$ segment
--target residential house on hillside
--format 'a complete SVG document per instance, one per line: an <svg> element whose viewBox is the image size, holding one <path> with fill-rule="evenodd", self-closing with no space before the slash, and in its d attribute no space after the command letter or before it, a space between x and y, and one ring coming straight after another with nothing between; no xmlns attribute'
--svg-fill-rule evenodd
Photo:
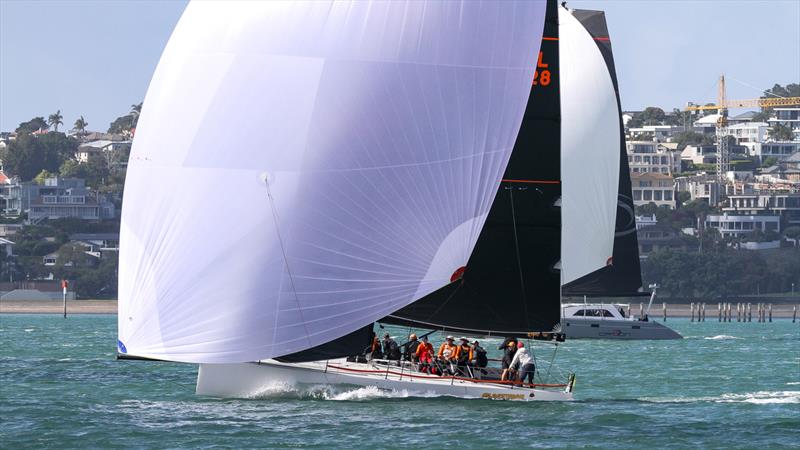
<svg viewBox="0 0 800 450"><path fill-rule="evenodd" d="M629 166L632 173L644 173L653 172L671 175L680 172L681 165L680 156L677 152L670 151L665 145L656 142L644 141L632 141L626 143L626 149L628 157Z"/></svg>
<svg viewBox="0 0 800 450"><path fill-rule="evenodd" d="M16 179L12 184L0 186L0 197L4 204L3 214L7 216L16 217L27 211L29 222L35 223L43 219L76 218L87 220L96 220L115 217L116 212L114 204L106 200L104 196L90 191L85 185L85 179L52 177L45 179L42 185L32 182L19 183Z"/></svg>
<svg viewBox="0 0 800 450"><path fill-rule="evenodd" d="M675 184L672 176L660 173L651 172L647 173L632 173L631 176L634 205L645 205L650 203L654 203L659 206L667 206L671 209L675 209L675 197L674 192Z"/></svg>
<svg viewBox="0 0 800 450"><path fill-rule="evenodd" d="M757 229L763 232L770 231L780 232L781 229L780 224L781 220L779 215L736 215L725 213L721 215L707 215L704 224L705 228L713 228L718 230L722 237L742 237L750 234Z"/></svg>
<svg viewBox="0 0 800 450"><path fill-rule="evenodd" d="M107 252L119 252L119 233L77 233L69 236L70 242L83 246L86 253L99 258Z"/></svg>
<svg viewBox="0 0 800 450"><path fill-rule="evenodd" d="M720 117L720 114L709 114L693 122L692 126L695 131L700 132L706 134L716 134L716 129L717 123Z"/></svg>
<svg viewBox="0 0 800 450"><path fill-rule="evenodd" d="M662 125L644 125L641 127L635 128L631 128L628 130L628 134L631 138L635 138L637 140L641 140L648 138L651 140L659 142L665 142L671 140L675 134L685 131L684 126Z"/></svg>
<svg viewBox="0 0 800 450"><path fill-rule="evenodd" d="M704 173L695 175L685 176L675 178L676 188L676 192L689 192L691 200L705 200L711 206L715 206L719 203L720 195L719 183L715 176Z"/></svg>
<svg viewBox="0 0 800 450"><path fill-rule="evenodd" d="M127 140L123 141L101 140L94 140L81 144L76 152L75 157L79 162L86 163L92 155L100 155L102 156L115 154L113 152L129 151L131 147L131 141Z"/></svg>
<svg viewBox="0 0 800 450"><path fill-rule="evenodd" d="M682 161L686 161L693 164L714 164L716 161L716 153L717 149L715 144L711 144L707 145L687 145L682 152L680 157Z"/></svg>
<svg viewBox="0 0 800 450"><path fill-rule="evenodd" d="M757 215L767 213L777 214L783 217L787 225L800 225L800 192L790 193L768 192L760 191L746 194L729 195L727 199L726 204L722 207L722 211L732 213L753 215Z"/></svg>
<svg viewBox="0 0 800 450"><path fill-rule="evenodd" d="M637 236L640 258L645 259L652 252L667 248L672 249L683 249L690 250L697 249L698 245L696 240L674 230L668 226L658 224L644 227L637 230Z"/></svg>
<svg viewBox="0 0 800 450"><path fill-rule="evenodd" d="M800 140L800 106L795 106L791 107L778 107L773 109L773 117L769 118L768 121L770 127L779 124L786 126L793 130L794 136L794 140Z"/></svg>

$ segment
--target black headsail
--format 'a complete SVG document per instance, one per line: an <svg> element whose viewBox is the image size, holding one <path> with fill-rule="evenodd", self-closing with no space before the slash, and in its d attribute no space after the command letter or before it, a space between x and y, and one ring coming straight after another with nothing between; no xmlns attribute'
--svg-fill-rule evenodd
<svg viewBox="0 0 800 450"><path fill-rule="evenodd" d="M573 14L594 39L606 63L615 89L620 119L620 162L615 237L611 264L562 286L562 296L579 296L606 297L650 295L639 291L642 286L631 183L624 136L624 130L621 117L621 108L618 85L609 35L604 12L588 10L574 10Z"/></svg>
<svg viewBox="0 0 800 450"><path fill-rule="evenodd" d="M548 1L543 40L528 104L514 149L484 227L465 269L454 274L454 282L385 318L384 322L457 331L521 336L535 331L551 331L560 320L560 271L555 267L560 258L561 214L558 204L561 195L560 174L560 116L557 2Z"/></svg>

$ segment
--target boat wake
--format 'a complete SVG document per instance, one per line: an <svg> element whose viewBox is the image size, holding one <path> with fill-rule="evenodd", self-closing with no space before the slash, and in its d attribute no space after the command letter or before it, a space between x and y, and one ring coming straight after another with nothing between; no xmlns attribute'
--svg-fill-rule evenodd
<svg viewBox="0 0 800 450"><path fill-rule="evenodd" d="M715 335L717 336L710 337L706 337L703 339L708 340L730 340L743 339L738 337L727 335Z"/></svg>
<svg viewBox="0 0 800 450"><path fill-rule="evenodd" d="M640 401L655 403L696 403L701 402L724 403L740 403L763 404L800 404L800 391L760 391L758 392L738 394L729 393L718 396L694 397L679 397L667 398L663 397L653 398L639 398Z"/></svg>
<svg viewBox="0 0 800 450"><path fill-rule="evenodd" d="M288 383L273 383L245 397L249 399L306 399L340 401L365 401L377 399L418 398L429 398L440 396L432 392L417 392L404 390L393 390L381 389L375 386L360 387L354 386L349 388L345 386L317 385L295 385Z"/></svg>

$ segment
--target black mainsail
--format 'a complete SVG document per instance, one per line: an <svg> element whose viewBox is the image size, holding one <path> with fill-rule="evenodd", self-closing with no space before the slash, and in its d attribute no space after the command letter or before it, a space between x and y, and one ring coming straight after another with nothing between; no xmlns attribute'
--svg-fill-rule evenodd
<svg viewBox="0 0 800 450"><path fill-rule="evenodd" d="M548 1L543 38L528 104L514 149L484 227L466 267L453 275L453 283L419 300L384 319L389 323L457 331L520 336L539 331L550 331L560 322L560 275L557 264L560 259L561 227L561 214L558 201L561 195L560 174L560 124L558 21L558 6L556 1Z"/></svg>

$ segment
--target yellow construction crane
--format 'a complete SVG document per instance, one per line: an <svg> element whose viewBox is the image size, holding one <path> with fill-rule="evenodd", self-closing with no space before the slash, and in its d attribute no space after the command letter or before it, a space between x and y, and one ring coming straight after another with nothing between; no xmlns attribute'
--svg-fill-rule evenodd
<svg viewBox="0 0 800 450"><path fill-rule="evenodd" d="M729 169L729 149L727 136L729 135L728 129L727 110L733 108L753 108L757 107L768 108L800 105L800 97L786 97L764 98L740 100L727 100L724 74L719 79L717 104L709 105L697 105L689 104L684 111L689 111L719 110L719 117L716 125L717 147L717 160L716 164L717 178L720 184L720 193L723 194L723 187L725 183L725 176Z"/></svg>

